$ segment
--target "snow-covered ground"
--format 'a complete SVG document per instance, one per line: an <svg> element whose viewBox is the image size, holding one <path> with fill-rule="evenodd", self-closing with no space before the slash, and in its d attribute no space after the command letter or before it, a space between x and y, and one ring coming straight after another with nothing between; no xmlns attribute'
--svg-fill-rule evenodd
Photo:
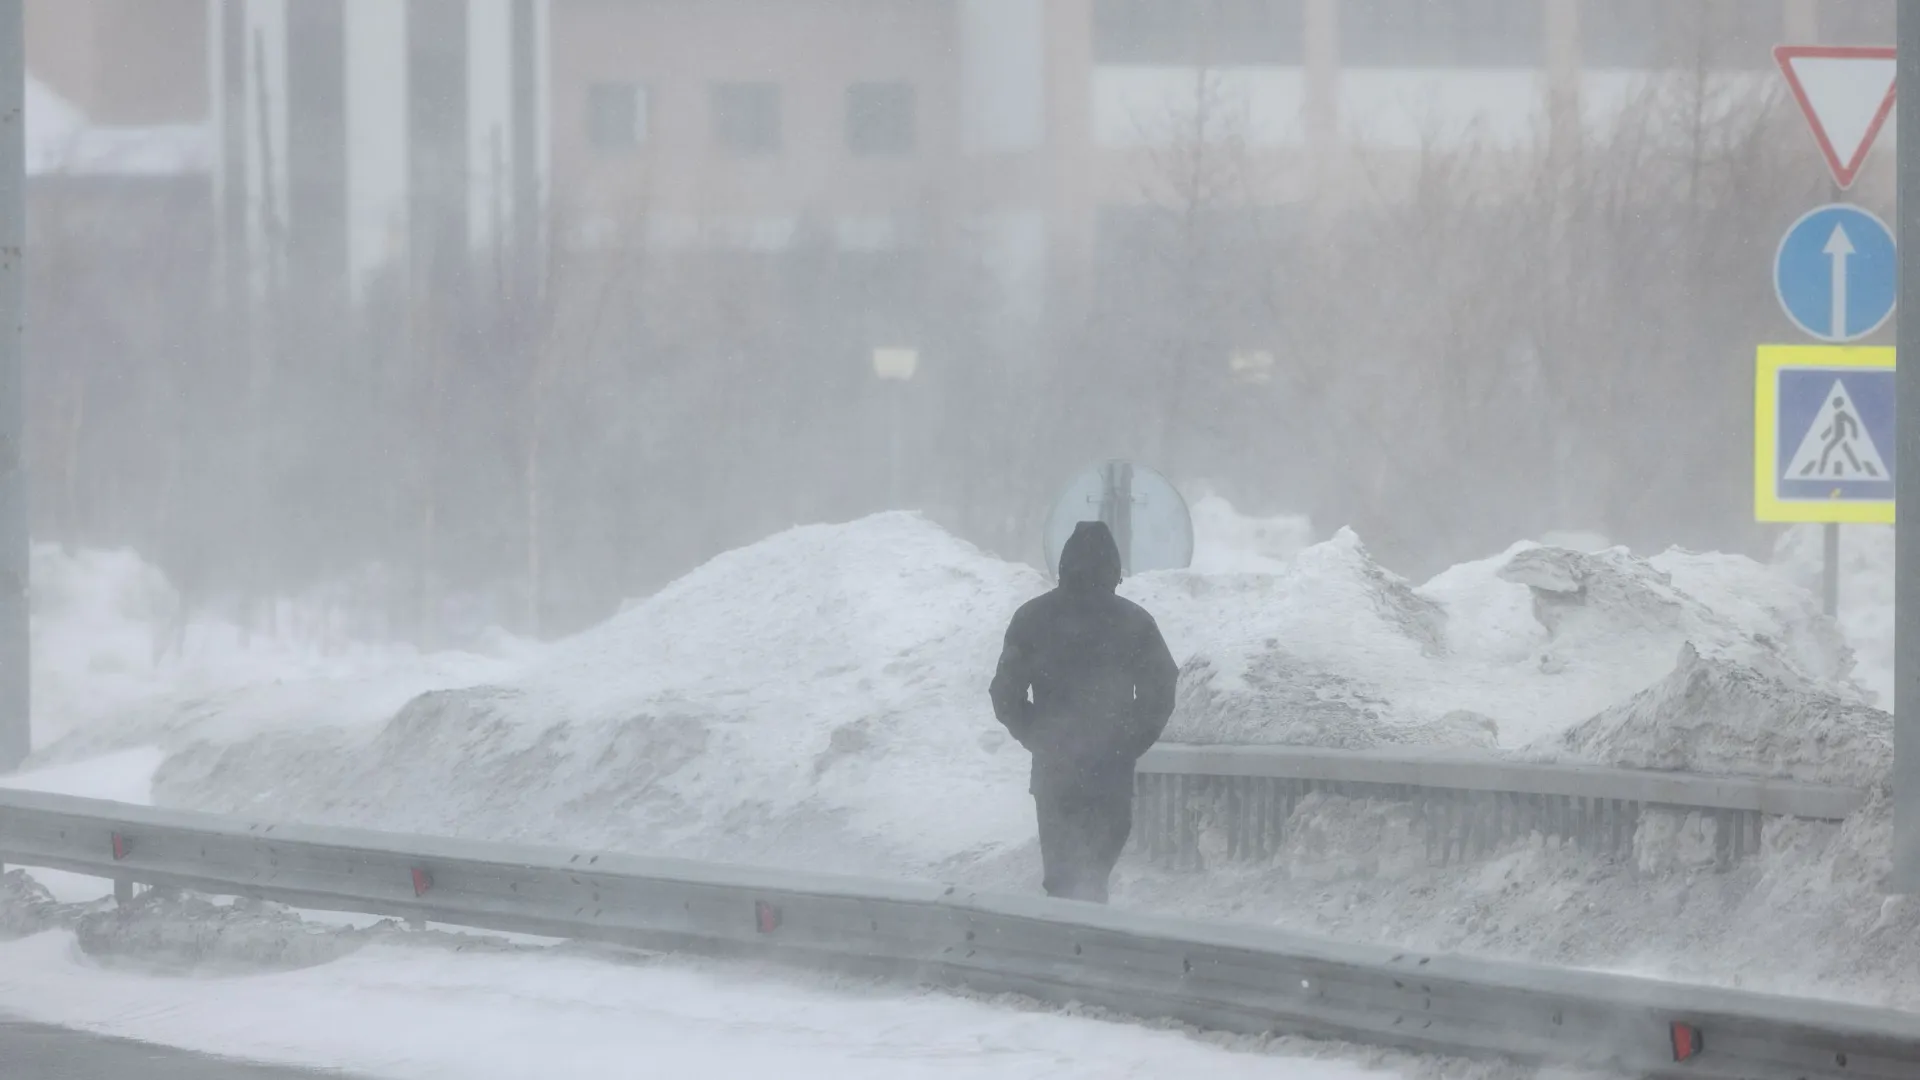
<svg viewBox="0 0 1920 1080"><path fill-rule="evenodd" d="M1297 1080L1396 1080L1411 1075L1398 1068L1303 1057L1310 1047L1284 1051L1234 1050L1170 1031L956 997L734 966L618 962L562 955L478 953L432 948L373 947L319 966L280 972L188 978L102 968L77 952L71 933L52 932L0 945L0 1014L247 1060L338 1069L385 1080L510 1080L637 1076L696 1076L720 1078L979 1078L1263 1077L1281 1074Z"/></svg>
<svg viewBox="0 0 1920 1080"><path fill-rule="evenodd" d="M1008 997L992 999L750 965L569 946L523 935L471 934L450 927L406 933L366 918L148 898L131 912L84 905L110 890L105 881L35 870L62 905L81 905L80 926L35 927L8 941L9 921L0 917L0 1014L242 1060L335 1069L384 1080L597 1077L614 1074L733 1077L1057 1077L1268 1076L1278 1069L1301 1080L1531 1080L1548 1075L1522 1068L1431 1059L1301 1040L1235 1038L1125 1022L1083 1009L1053 1010ZM144 802L157 754L133 751L8 778L3 787ZM0 916L18 899L18 871L0 882Z"/></svg>
<svg viewBox="0 0 1920 1080"><path fill-rule="evenodd" d="M70 584L35 594L44 666L39 769L116 754L126 785L152 765L147 795L160 804L269 817L955 881L1029 891L1037 874L1023 753L994 725L984 692L1008 614L1047 585L1041 573L988 556L912 514L886 514L847 524L798 528L720 557L584 635L544 646L500 640L483 655L432 655L371 646L327 654L256 641L250 649L213 621L195 628L182 658L142 651L167 592L131 557L47 556ZM1652 556L1524 543L1415 585L1381 569L1351 532L1299 549L1305 523L1238 519L1222 501L1201 499L1195 516L1212 569L1139 576L1124 588L1154 611L1185 668L1172 737L1191 741L1478 747L1486 752L1877 784L1890 722L1854 670L1854 655L1885 655L1883 642L1863 639L1889 605L1865 540L1850 549L1845 638L1800 580L1791 536L1777 565L1678 550ZM1323 801L1301 809L1294 850L1276 863L1173 876L1123 864L1118 901L1173 912L1271 923L1348 937L1602 966L1666 962L1682 977L1767 983L1920 1007L1899 934L1920 941L1920 910L1882 904L1886 823L1883 802L1842 827L1778 824L1759 857L1724 875L1699 862L1699 823L1650 824L1631 866L1525 844L1467 867L1428 868L1394 808Z"/></svg>

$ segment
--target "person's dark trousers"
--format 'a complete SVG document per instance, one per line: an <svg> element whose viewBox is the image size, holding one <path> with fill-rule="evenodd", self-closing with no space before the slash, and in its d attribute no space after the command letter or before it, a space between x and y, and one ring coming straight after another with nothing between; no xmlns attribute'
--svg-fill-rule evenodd
<svg viewBox="0 0 1920 1080"><path fill-rule="evenodd" d="M1043 870L1043 888L1049 896L1106 904L1111 875L1131 833L1133 778L1130 768L1125 774L1087 778L1073 777L1050 781L1038 776L1034 787Z"/></svg>

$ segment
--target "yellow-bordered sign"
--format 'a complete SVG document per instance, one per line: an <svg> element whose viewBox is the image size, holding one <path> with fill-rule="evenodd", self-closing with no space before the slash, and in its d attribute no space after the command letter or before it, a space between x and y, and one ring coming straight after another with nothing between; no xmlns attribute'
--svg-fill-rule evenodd
<svg viewBox="0 0 1920 1080"><path fill-rule="evenodd" d="M1755 370L1755 519L1768 522L1889 523L1894 522L1894 349L1890 347L1760 345Z"/></svg>

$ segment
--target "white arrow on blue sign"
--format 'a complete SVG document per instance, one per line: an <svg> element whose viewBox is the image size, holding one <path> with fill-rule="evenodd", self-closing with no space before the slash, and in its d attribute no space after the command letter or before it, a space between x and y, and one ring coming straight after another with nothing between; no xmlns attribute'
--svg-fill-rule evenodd
<svg viewBox="0 0 1920 1080"><path fill-rule="evenodd" d="M1872 213L1850 204L1829 204L1804 214L1785 234L1776 253L1774 275L1777 296L1785 313L1802 331L1819 340L1834 343L1852 342L1876 332L1891 317L1896 303L1898 261L1893 235L1888 226Z"/></svg>

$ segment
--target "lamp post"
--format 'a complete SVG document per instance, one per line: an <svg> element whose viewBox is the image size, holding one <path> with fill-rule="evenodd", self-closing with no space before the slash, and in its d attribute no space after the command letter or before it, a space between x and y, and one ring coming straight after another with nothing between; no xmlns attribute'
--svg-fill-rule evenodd
<svg viewBox="0 0 1920 1080"><path fill-rule="evenodd" d="M872 365L875 376L884 383L891 384L888 392L888 498L891 509L902 509L906 500L904 489L905 398L906 388L917 372L919 357L916 349L909 347L890 346L873 348Z"/></svg>

